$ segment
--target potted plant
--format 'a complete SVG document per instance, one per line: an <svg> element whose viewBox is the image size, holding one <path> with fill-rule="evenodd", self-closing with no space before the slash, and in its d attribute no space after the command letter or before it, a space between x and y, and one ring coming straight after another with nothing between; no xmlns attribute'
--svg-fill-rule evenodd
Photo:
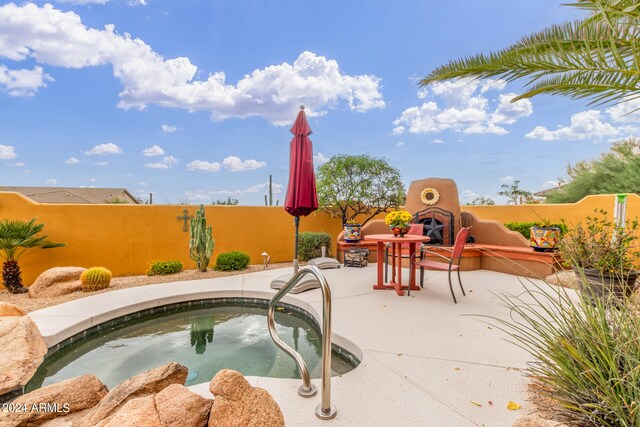
<svg viewBox="0 0 640 427"><path fill-rule="evenodd" d="M389 225L390 229L394 236L398 236L402 237L409 231L410 227L409 225L413 217L408 211L402 210L399 210L388 213L385 218L385 223Z"/></svg>
<svg viewBox="0 0 640 427"><path fill-rule="evenodd" d="M347 220L344 226L344 240L349 243L355 243L361 241L361 229L362 225L353 218Z"/></svg>
<svg viewBox="0 0 640 427"><path fill-rule="evenodd" d="M530 245L535 251L544 252L554 251L557 249L557 245L560 239L562 231L560 226L551 223L550 220L544 218L540 218L540 221L530 228Z"/></svg>
<svg viewBox="0 0 640 427"><path fill-rule="evenodd" d="M588 216L584 224L580 223L575 227L567 231L559 244L559 251L565 263L573 268L577 276L580 290L589 292L591 297L607 299L611 296L622 298L630 296L633 290L638 273L634 268L634 262L640 257L640 252L636 250L636 233L639 224L637 219L621 225L615 224L606 217L607 212L602 210L595 210L593 216Z"/></svg>

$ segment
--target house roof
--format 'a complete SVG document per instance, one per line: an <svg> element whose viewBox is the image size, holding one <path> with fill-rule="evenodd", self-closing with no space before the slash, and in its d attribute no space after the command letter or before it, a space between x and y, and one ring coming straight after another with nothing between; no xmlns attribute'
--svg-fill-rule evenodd
<svg viewBox="0 0 640 427"><path fill-rule="evenodd" d="M11 186L0 186L0 191L18 192L31 199L36 202L43 203L60 203L97 204L106 203L117 198L123 200L131 204L137 204L140 202L124 188L91 188L69 187L33 187Z"/></svg>

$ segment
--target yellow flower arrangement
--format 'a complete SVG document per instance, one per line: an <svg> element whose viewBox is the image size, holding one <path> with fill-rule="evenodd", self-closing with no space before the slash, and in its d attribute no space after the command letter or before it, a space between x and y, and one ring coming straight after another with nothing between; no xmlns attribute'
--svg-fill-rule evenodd
<svg viewBox="0 0 640 427"><path fill-rule="evenodd" d="M404 210L400 210L394 211L386 215L385 219L385 223L390 226L395 227L407 227L412 219L414 217L410 213Z"/></svg>

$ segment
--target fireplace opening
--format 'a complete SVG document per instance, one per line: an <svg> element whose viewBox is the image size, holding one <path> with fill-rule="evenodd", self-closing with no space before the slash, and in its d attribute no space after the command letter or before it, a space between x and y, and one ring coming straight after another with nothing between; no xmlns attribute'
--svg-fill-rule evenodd
<svg viewBox="0 0 640 427"><path fill-rule="evenodd" d="M454 217L452 212L435 207L431 207L419 212L415 214L415 222L418 223L423 224L423 235L430 237L430 241L426 244L431 245L453 246L454 234Z"/></svg>

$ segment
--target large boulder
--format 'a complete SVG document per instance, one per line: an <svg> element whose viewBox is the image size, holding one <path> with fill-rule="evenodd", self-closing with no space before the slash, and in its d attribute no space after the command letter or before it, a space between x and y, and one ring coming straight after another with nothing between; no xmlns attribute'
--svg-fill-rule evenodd
<svg viewBox="0 0 640 427"><path fill-rule="evenodd" d="M41 388L19 397L12 402L13 408L25 408L25 411L0 411L0 425L16 427L41 425L44 421L76 412L95 406L107 393L107 387L95 376L90 374L73 378Z"/></svg>
<svg viewBox="0 0 640 427"><path fill-rule="evenodd" d="M44 356L47 352L47 347L35 323L27 316L6 316L0 318L0 362L0 395L25 385L31 378L43 360Z"/></svg>
<svg viewBox="0 0 640 427"><path fill-rule="evenodd" d="M130 400L137 398L154 394L159 392L170 385L175 384L184 385L188 372L188 368L175 362L150 370L146 371L123 382L114 387L108 394L78 425L82 425L88 427L93 426L113 414Z"/></svg>
<svg viewBox="0 0 640 427"><path fill-rule="evenodd" d="M43 298L64 295L81 290L81 285L80 276L87 269L80 267L56 267L47 270L41 274L29 288L29 294L31 298Z"/></svg>
<svg viewBox="0 0 640 427"><path fill-rule="evenodd" d="M95 427L172 427L195 426L206 426L211 408L212 401L189 391L184 385L173 384L156 394L130 400L110 417L96 424Z"/></svg>
<svg viewBox="0 0 640 427"><path fill-rule="evenodd" d="M209 419L209 426L238 427L242 426L263 427L273 427L284 426L284 417L278 405L266 390L258 387L252 387L239 371L224 369L217 373L210 383L209 389L214 396L214 400Z"/></svg>
<svg viewBox="0 0 640 427"><path fill-rule="evenodd" d="M0 316L23 316L27 314L27 312L21 308L13 304L8 303L4 302L0 302Z"/></svg>

